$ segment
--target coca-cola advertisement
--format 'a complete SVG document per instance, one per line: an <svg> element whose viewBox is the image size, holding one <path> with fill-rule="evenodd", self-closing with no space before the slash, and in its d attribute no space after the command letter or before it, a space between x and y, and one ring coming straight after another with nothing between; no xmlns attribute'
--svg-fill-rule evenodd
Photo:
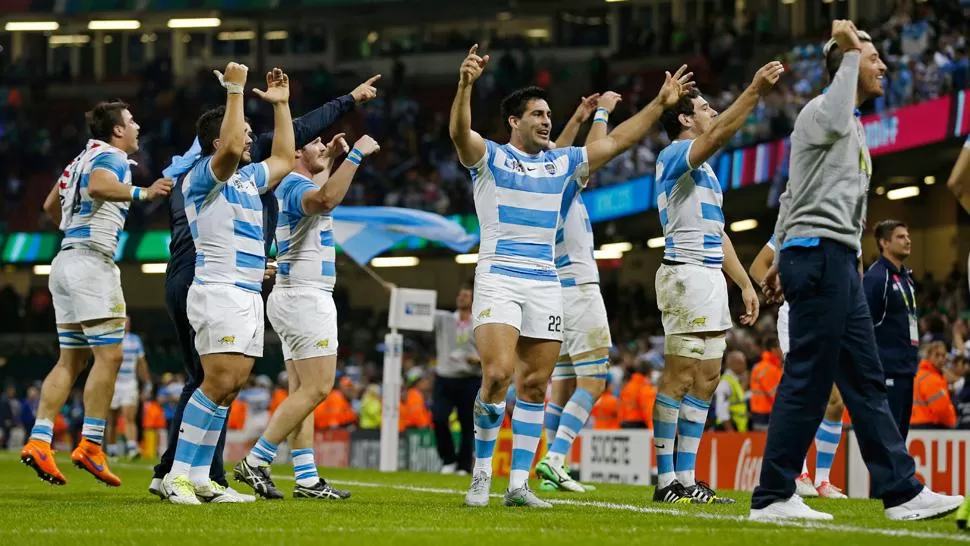
<svg viewBox="0 0 970 546"><path fill-rule="evenodd" d="M758 483L766 441L766 433L762 432L736 433L718 432L704 434L698 451L696 473L697 479L708 482L712 488L748 491L752 491ZM844 486L846 473L846 453L845 442L842 442L834 460L830 477L832 483L840 488ZM811 446L807 457L810 473L814 475L815 447Z"/></svg>

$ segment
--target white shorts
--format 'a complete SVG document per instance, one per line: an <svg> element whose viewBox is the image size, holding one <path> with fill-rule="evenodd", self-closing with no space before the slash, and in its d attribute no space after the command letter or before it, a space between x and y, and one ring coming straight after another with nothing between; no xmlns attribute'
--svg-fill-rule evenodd
<svg viewBox="0 0 970 546"><path fill-rule="evenodd" d="M552 375L553 380L580 377L606 378L609 366L608 352L612 344L608 319L599 284L583 284L562 288L563 305L564 339L560 352L560 356Z"/></svg>
<svg viewBox="0 0 970 546"><path fill-rule="evenodd" d="M777 328L777 334L779 345L783 355L787 355L790 347L789 342L789 305L786 300L780 307L779 306L776 324Z"/></svg>
<svg viewBox="0 0 970 546"><path fill-rule="evenodd" d="M199 355L219 353L241 353L251 357L261 357L263 352L264 334L264 315L263 302L260 294L247 291L232 285L220 284L210 284L202 285L193 283L189 288L187 300L187 317L195 333L195 346Z"/></svg>
<svg viewBox="0 0 970 546"><path fill-rule="evenodd" d="M476 273L473 307L472 312L474 329L484 324L496 323L509 325L518 329L522 337L563 341L563 303L561 286L558 281L552 282L521 278L487 272Z"/></svg>
<svg viewBox="0 0 970 546"><path fill-rule="evenodd" d="M656 274L656 290L658 307L662 314L662 319L665 335L722 332L729 330L732 326L728 302L727 285L721 269L705 267L691 264L661 265Z"/></svg>
<svg viewBox="0 0 970 546"><path fill-rule="evenodd" d="M111 410L116 410L123 407L136 406L139 399L138 387L137 383L134 384L126 384L116 385L114 391L110 407Z"/></svg>
<svg viewBox="0 0 970 546"><path fill-rule="evenodd" d="M322 289L306 288L285 288L275 287L267 301L267 313L270 323L282 340L283 354L284 360L297 360L336 355L338 346L337 311L331 293Z"/></svg>
<svg viewBox="0 0 970 546"><path fill-rule="evenodd" d="M112 259L97 251L81 249L73 249L60 251L52 262L49 280L49 286L55 311L55 320L57 324L77 324L95 319L126 318L126 306L120 282L120 272Z"/></svg>

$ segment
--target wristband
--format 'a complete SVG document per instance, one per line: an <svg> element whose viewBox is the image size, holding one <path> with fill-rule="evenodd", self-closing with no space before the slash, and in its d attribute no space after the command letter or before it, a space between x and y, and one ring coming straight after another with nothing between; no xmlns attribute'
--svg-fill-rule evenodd
<svg viewBox="0 0 970 546"><path fill-rule="evenodd" d="M594 123L599 122L607 123L609 116L609 112L606 108L602 107L598 107L596 110L593 121Z"/></svg>
<svg viewBox="0 0 970 546"><path fill-rule="evenodd" d="M130 190L131 196L131 201L142 201L148 199L148 192L141 188L132 186Z"/></svg>
<svg viewBox="0 0 970 546"><path fill-rule="evenodd" d="M220 84L227 90L228 94L237 94L242 95L244 92L244 85L225 81L224 76L220 71L216 73Z"/></svg>
<svg viewBox="0 0 970 546"><path fill-rule="evenodd" d="M354 165L359 166L364 156L357 148L353 148L347 157L347 160L354 164Z"/></svg>

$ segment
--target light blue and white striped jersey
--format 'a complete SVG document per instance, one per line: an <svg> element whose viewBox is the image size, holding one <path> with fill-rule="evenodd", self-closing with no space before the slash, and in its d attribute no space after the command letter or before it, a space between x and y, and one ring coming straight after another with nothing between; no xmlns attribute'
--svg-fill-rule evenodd
<svg viewBox="0 0 970 546"><path fill-rule="evenodd" d="M481 230L481 237L477 273L488 272L515 277L544 281L558 282L554 258L555 239L565 190L571 185L585 186L589 173L589 167L586 148L570 147L545 151L532 155L518 150L510 144L501 145L485 139L486 152L476 164L468 167L474 183L474 199Z"/></svg>
<svg viewBox="0 0 970 546"><path fill-rule="evenodd" d="M593 230L586 207L576 184L572 184L565 192L562 207L562 219L556 234L555 261L561 285L565 287L599 282L598 270L593 253L594 249Z"/></svg>
<svg viewBox="0 0 970 546"><path fill-rule="evenodd" d="M120 385L128 386L137 384L137 364L140 358L145 356L144 348L140 337L136 334L128 332L125 335L122 342L123 350L123 360L118 372L116 380L116 388Z"/></svg>
<svg viewBox="0 0 970 546"><path fill-rule="evenodd" d="M181 189L185 198L185 212L196 250L196 258L194 282L198 284L230 284L251 292L261 293L265 264L263 228L263 210L259 195L268 190L268 169L265 163L250 164L239 169L226 181L218 181L210 166L212 155L197 162L183 180Z"/></svg>
<svg viewBox="0 0 970 546"><path fill-rule="evenodd" d="M665 239L664 259L680 263L699 265L714 268L721 268L724 260L722 241L724 218L722 208L723 196L720 184L712 168L706 162L694 169L689 163L689 150L694 140L676 140L662 150L658 156L656 166L656 190L660 221Z"/></svg>
<svg viewBox="0 0 970 546"><path fill-rule="evenodd" d="M61 248L72 247L96 250L110 257L115 255L119 238L127 216L130 203L98 200L91 197L88 188L90 176L94 170L101 169L111 173L122 184L131 185L131 174L126 152L99 140L91 139L81 153L66 167L58 181L58 190L61 200L62 220L60 228L64 233Z"/></svg>
<svg viewBox="0 0 970 546"><path fill-rule="evenodd" d="M335 259L335 249L332 218L329 214L307 215L302 208L302 199L305 193L318 190L318 186L310 179L300 173L290 172L275 190L280 212L276 229L278 273L276 283L276 287L302 287L317 288L332 291L336 280Z"/></svg>

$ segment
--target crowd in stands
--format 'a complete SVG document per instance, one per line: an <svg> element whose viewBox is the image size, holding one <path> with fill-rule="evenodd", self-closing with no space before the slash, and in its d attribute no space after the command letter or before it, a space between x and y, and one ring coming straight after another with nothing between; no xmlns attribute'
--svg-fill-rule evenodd
<svg viewBox="0 0 970 546"><path fill-rule="evenodd" d="M364 129L382 144L381 154L357 178L344 203L351 205L393 205L447 213L467 213L473 210L468 174L458 163L447 133L447 101L423 99L443 94L443 89L423 89L399 61L381 83L382 96L340 126L354 134ZM65 104L53 109L45 91L52 80L27 61L0 63L0 194L5 212L25 206L37 212L20 231L49 227L40 216L40 203L24 203L26 183L46 180L74 155L85 137L79 105ZM885 20L859 26L868 29L888 66L885 97L866 107L870 112L896 108L968 87L970 72L966 43L967 19L955 0L923 2L901 0ZM784 43L763 15L729 17L712 12L689 32L675 25L663 25L660 36L649 30L625 33L617 59L627 57L634 51L671 56L672 61L685 60L698 73L709 74L701 89L720 112L733 101L759 61L754 44ZM135 183L146 185L156 178L171 156L184 151L194 136L194 122L202 107L218 104L221 96L207 71L176 82L169 59L159 57L139 74L140 88L130 101L141 130L141 149L136 155ZM824 33L778 50L788 69L780 82L729 145L737 147L787 136L800 107L827 85L821 55ZM479 85L476 123L486 115L497 119L496 104L505 93L521 85L536 84L556 92L557 84L571 77L569 68L528 43L494 43L496 60ZM625 96L610 121L614 126L649 100L653 91L649 75L612 73L611 60L596 53L589 63L589 92L615 90ZM655 130L645 140L609 164L592 180L593 188L652 173L656 153L667 144L666 136ZM304 112L353 87L321 66L316 71L291 75L293 112ZM165 227L167 220L163 205L133 210L127 228ZM246 107L256 129L269 127L267 109L252 97ZM497 122L484 132L501 139L502 124ZM571 112L558 112L563 123Z"/></svg>

